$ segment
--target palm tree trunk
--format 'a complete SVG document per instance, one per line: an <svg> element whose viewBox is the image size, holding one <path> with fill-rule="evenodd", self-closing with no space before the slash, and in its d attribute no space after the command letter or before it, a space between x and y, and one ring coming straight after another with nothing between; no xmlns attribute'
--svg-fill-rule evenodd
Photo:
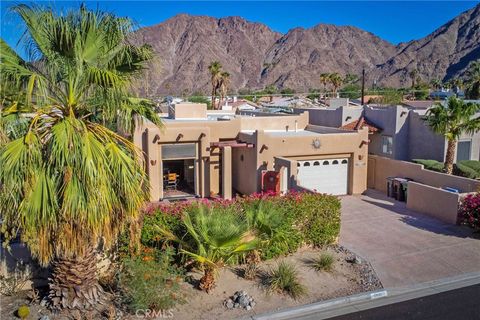
<svg viewBox="0 0 480 320"><path fill-rule="evenodd" d="M52 278L49 279L49 298L51 308L55 310L66 309L88 310L96 307L100 304L104 304L106 298L106 294L98 283L96 257L96 251L92 248L84 256L68 259L58 258L53 264Z"/></svg>
<svg viewBox="0 0 480 320"><path fill-rule="evenodd" d="M447 150L445 159L444 170L447 174L452 174L453 170L453 165L455 156L456 146L457 143L456 140L448 140L447 145Z"/></svg>
<svg viewBox="0 0 480 320"><path fill-rule="evenodd" d="M215 286L215 276L214 271L215 271L212 267L206 266L204 270L204 276L200 279L199 288L199 289L207 292L208 294Z"/></svg>

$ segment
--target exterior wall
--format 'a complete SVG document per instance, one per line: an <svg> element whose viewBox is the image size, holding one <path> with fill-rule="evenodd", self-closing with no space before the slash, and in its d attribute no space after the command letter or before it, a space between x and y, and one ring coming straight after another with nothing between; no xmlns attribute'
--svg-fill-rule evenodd
<svg viewBox="0 0 480 320"><path fill-rule="evenodd" d="M456 224L458 217L458 206L461 198L460 194L450 192L437 188L414 182L409 182L408 186L407 203L407 208L419 212L432 216L447 223Z"/></svg>
<svg viewBox="0 0 480 320"><path fill-rule="evenodd" d="M368 179L368 187L371 188L386 192L386 181L387 177L401 177L413 179L415 182L437 188L450 187L458 189L460 192L465 193L478 191L480 187L480 181L452 175L445 174L424 169L422 165L404 161L394 160L383 157L369 155L369 170L372 170L373 174L369 172Z"/></svg>
<svg viewBox="0 0 480 320"><path fill-rule="evenodd" d="M480 160L480 132L477 132L477 133L473 135L469 135L465 134L460 137L459 141L471 141L470 160ZM457 150L458 152L458 147Z"/></svg>
<svg viewBox="0 0 480 320"><path fill-rule="evenodd" d="M343 106L336 108L297 108L293 109L295 113L309 112L310 124L315 125L333 127L338 128L357 119L362 115L363 111L363 107L351 107Z"/></svg>
<svg viewBox="0 0 480 320"><path fill-rule="evenodd" d="M407 121L408 117L408 109L398 106L391 106L387 107L364 107L364 116L373 123L383 129L382 132L371 135L370 139L369 152L372 154L379 155L393 159L408 160L408 151L409 135L409 126ZM393 140L393 147L392 154L386 154L382 152L382 136L390 136Z"/></svg>
<svg viewBox="0 0 480 320"><path fill-rule="evenodd" d="M173 119L207 119L207 108L206 104L198 103L180 103L175 105L173 108L169 108L169 117Z"/></svg>
<svg viewBox="0 0 480 320"><path fill-rule="evenodd" d="M430 159L443 162L446 151L446 145L445 138L436 134L427 126L422 118L423 116L415 112L409 112L409 119L410 124L409 131L409 141L408 145L409 151L409 160L418 159Z"/></svg>

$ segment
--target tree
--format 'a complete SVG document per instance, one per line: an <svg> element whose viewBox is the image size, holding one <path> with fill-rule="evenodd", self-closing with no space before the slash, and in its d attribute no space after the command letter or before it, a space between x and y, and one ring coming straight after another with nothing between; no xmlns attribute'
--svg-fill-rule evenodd
<svg viewBox="0 0 480 320"><path fill-rule="evenodd" d="M223 101L226 97L227 96L228 88L230 84L230 73L224 71L224 72L221 73L218 85L219 86L220 94L219 109Z"/></svg>
<svg viewBox="0 0 480 320"><path fill-rule="evenodd" d="M323 90L325 94L326 92L326 87L327 85L330 81L330 73L323 73L321 74L320 75L320 81L323 85Z"/></svg>
<svg viewBox="0 0 480 320"><path fill-rule="evenodd" d="M435 90L439 90L442 86L442 82L438 79L432 79L430 82L430 84L431 88Z"/></svg>
<svg viewBox="0 0 480 320"><path fill-rule="evenodd" d="M466 94L469 99L480 99L480 60L476 60L476 61L471 62L466 73Z"/></svg>
<svg viewBox="0 0 480 320"><path fill-rule="evenodd" d="M337 95L337 90L342 86L343 82L343 80L341 76L337 73L334 73L330 74L329 80L332 85L333 89L333 96L336 97Z"/></svg>
<svg viewBox="0 0 480 320"><path fill-rule="evenodd" d="M344 79L344 83L347 84L351 85L355 84L359 81L359 77L355 74L347 74Z"/></svg>
<svg viewBox="0 0 480 320"><path fill-rule="evenodd" d="M417 80L418 70L416 69L414 69L409 72L409 76L412 82L411 87L413 89L415 88L416 80Z"/></svg>
<svg viewBox="0 0 480 320"><path fill-rule="evenodd" d="M28 60L24 60L1 39L0 44L0 70L3 84L23 94L19 98L31 111L32 116L25 116L29 124L20 137L11 136L0 148L0 217L2 221L1 231L8 239L20 234L22 241L27 244L32 254L43 266L52 265L49 298L52 309L73 308L84 309L94 307L104 299L104 293L98 282L96 270L96 252L99 247L108 248L114 244L117 233L130 223L136 223L140 209L148 196L148 182L142 166L140 151L128 140L114 131L119 127L124 132L131 130L134 114L142 114L159 124L159 119L144 101L129 98L127 89L132 79L142 71L145 63L152 55L151 47L135 45L129 41L134 26L130 20L99 11L92 11L82 5L79 9L58 13L50 7L19 5L12 8L26 28L23 41L27 46Z"/></svg>
<svg viewBox="0 0 480 320"><path fill-rule="evenodd" d="M219 82L221 77L222 69L220 62L216 61L214 61L209 65L208 69L210 73L211 78L212 92L212 98L211 96L212 101L212 105L213 109L216 109L216 105L215 103L217 91L219 87Z"/></svg>
<svg viewBox="0 0 480 320"><path fill-rule="evenodd" d="M462 134L474 134L480 130L480 117L476 116L476 113L480 111L480 104L467 103L455 97L450 97L447 103L447 107L441 104L437 104L428 110L426 114L425 121L435 133L442 135L447 139L447 150L445 158L444 171L449 174L452 174L455 154L458 140Z"/></svg>

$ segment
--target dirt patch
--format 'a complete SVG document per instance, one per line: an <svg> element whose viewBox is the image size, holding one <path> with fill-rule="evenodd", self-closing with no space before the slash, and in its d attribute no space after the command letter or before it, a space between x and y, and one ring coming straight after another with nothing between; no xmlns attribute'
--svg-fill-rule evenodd
<svg viewBox="0 0 480 320"><path fill-rule="evenodd" d="M333 246L326 249L303 248L289 256L260 263L260 275L254 280L245 280L242 276L242 266L222 269L218 275L216 288L209 294L199 291L192 284L186 283L184 285L187 297L187 303L171 311L172 319L229 319L264 313L287 308L378 289L383 288L379 280L369 263L348 250L340 246ZM267 271L283 259L295 265L302 283L307 288L308 294L301 299L295 300L286 295L274 293L268 293L262 282L261 273ZM223 302L236 292L242 290L255 299L255 306L252 310L240 309L227 309ZM1 297L2 319L17 319L14 314L20 305L28 303L26 293L14 297ZM334 263L332 271L316 271L311 266L310 261L325 251L330 252L334 257ZM38 319L43 315L49 315L50 319L66 319L59 315L52 315L45 307L35 304L30 306L31 312L29 319ZM139 319L136 316L117 311L117 319ZM190 273L193 283L198 281L203 274L199 272Z"/></svg>

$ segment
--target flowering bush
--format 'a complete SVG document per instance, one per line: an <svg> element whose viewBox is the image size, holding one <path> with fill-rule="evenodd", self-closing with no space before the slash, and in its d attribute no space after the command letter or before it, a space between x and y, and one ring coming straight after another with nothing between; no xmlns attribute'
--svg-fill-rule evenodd
<svg viewBox="0 0 480 320"><path fill-rule="evenodd" d="M224 208L229 211L233 210L239 214L248 217L248 212L261 206L271 211L268 215L262 217L269 220L262 222L264 228L259 228L259 224L251 223L251 229L257 233L263 233L260 238L267 239L268 246L262 249L262 258L267 259L294 252L303 244L308 244L316 246L326 245L335 242L340 230L340 202L338 197L322 194L292 191L282 196L275 193L256 193L230 200L218 199L203 199L196 201L190 201L170 203L158 203L149 205L145 210L144 224L142 230L142 244L149 246L161 244L165 241L158 232L158 226L170 231L177 236L181 238L187 233L181 219L185 212L191 211L192 207L200 205L209 207ZM270 228L264 224L271 224Z"/></svg>
<svg viewBox="0 0 480 320"><path fill-rule="evenodd" d="M466 196L463 200L461 205L459 214L460 222L468 225L472 227L477 230L480 230L480 192L475 194L471 194Z"/></svg>

